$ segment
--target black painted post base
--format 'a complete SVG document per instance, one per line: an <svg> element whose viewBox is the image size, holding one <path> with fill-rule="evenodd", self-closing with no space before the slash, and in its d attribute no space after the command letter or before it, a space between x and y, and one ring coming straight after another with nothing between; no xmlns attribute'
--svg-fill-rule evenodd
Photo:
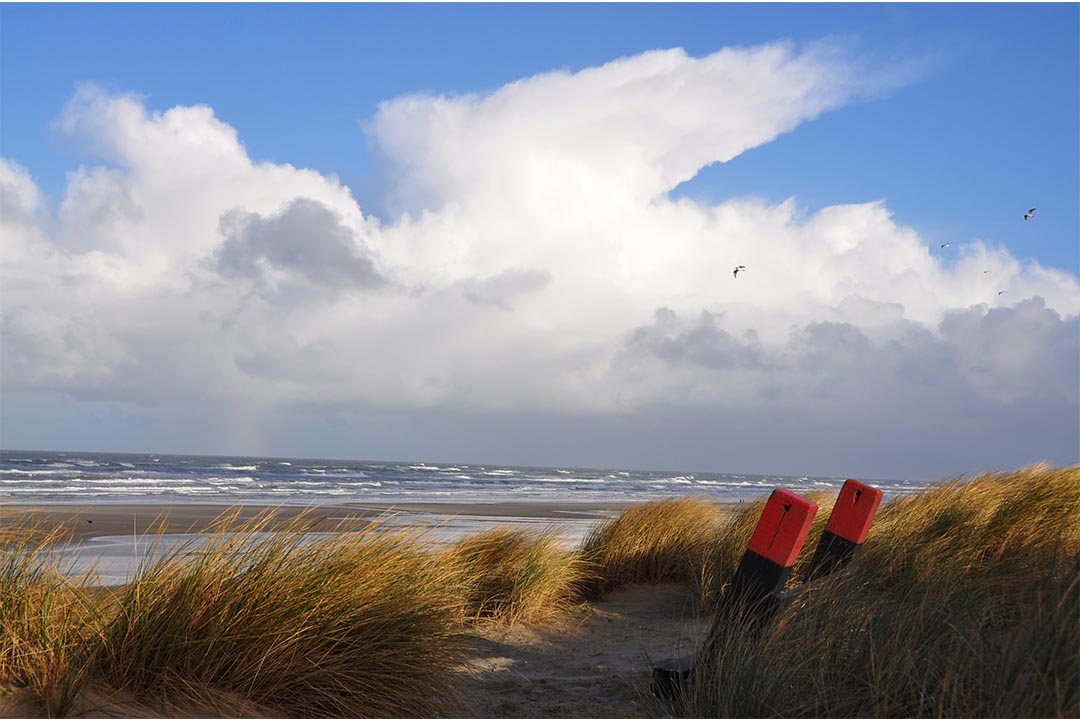
<svg viewBox="0 0 1080 720"><path fill-rule="evenodd" d="M696 655L673 659L654 668L652 672L651 691L657 698L668 701L675 701L687 691L695 669L707 668L707 659L716 654L714 649L726 630L736 625L759 631L776 615L784 603L777 591L784 587L791 574L792 567L782 568L751 551L747 550L721 603L705 642Z"/></svg>
<svg viewBox="0 0 1080 720"><path fill-rule="evenodd" d="M807 580L809 582L841 569L849 563L862 546L825 529L810 565Z"/></svg>
<svg viewBox="0 0 1080 720"><path fill-rule="evenodd" d="M692 657L673 659L652 669L651 692L659 699L667 701L673 701L682 696L689 686L690 678L693 667Z"/></svg>

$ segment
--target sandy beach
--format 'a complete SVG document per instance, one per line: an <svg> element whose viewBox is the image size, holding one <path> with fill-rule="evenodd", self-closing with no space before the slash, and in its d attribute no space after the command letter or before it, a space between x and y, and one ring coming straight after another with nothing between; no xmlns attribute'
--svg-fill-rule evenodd
<svg viewBox="0 0 1080 720"><path fill-rule="evenodd" d="M471 652L461 670L462 709L447 714L456 717L525 718L609 717L660 717L669 711L652 696L649 689L652 666L693 653L707 632L710 618L694 615L692 592L686 586L672 585L627 585L607 599L581 608L551 626L479 627L470 648Z"/></svg>
<svg viewBox="0 0 1080 720"><path fill-rule="evenodd" d="M92 584L117 586L131 579L141 562L182 546L186 552L196 550L204 539L201 535L219 526L225 517L231 519L226 527L237 527L270 511L274 515L264 528L269 531L281 528L303 515L312 538L331 533L363 530L375 522L382 531L412 533L431 546L444 546L471 535L495 528L551 533L564 548L577 547L596 523L619 513L628 503L614 502L494 502L480 503L418 502L410 503L375 503L309 506L289 506L197 504L8 505L0 507L0 525L35 525L44 530L62 528L70 539L63 550L65 572L73 577L89 574Z"/></svg>
<svg viewBox="0 0 1080 720"><path fill-rule="evenodd" d="M45 528L60 526L69 528L75 540L106 536L140 535L155 531L170 533L206 532L224 514L234 512L236 526L273 509L274 519L270 527L279 527L303 514L310 522L312 531L326 532L341 529L358 529L379 518L398 517L420 521L431 517L476 519L482 526L485 520L511 524L516 520L532 521L529 524L547 524L565 521L597 520L616 514L630 503L618 501L606 502L536 502L461 503L439 502L372 503L302 507L294 506L191 504L121 504L77 505L73 504L27 505L8 504L0 507L0 523L39 524Z"/></svg>

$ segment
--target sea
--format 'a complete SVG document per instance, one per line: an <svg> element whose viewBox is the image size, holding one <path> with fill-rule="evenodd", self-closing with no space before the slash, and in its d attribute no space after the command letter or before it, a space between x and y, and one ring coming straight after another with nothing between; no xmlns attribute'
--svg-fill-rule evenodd
<svg viewBox="0 0 1080 720"><path fill-rule="evenodd" d="M722 502L750 501L767 496L777 486L794 492L839 491L845 478L826 477L513 466L435 462L385 462L320 459L0 450L0 505L75 505L87 508L106 504L169 505L363 506L367 504L443 503L475 509L448 514L421 508L380 511L379 526L386 531L414 531L433 545L444 546L491 527L550 532L566 547L577 547L597 524L617 515L618 510L589 508L588 503L636 502L667 497L696 495ZM141 567L171 552L195 557L211 536L157 532L146 535L98 535L82 538L48 551L64 574L100 585L121 585L131 581ZM556 520L539 518L523 510L520 517L487 514L483 503L527 503L558 502L562 507ZM921 490L927 484L858 478L882 490L886 498ZM301 541L315 542L326 534L309 533ZM564 508L575 501L582 501L582 511ZM258 542L261 533L243 541Z"/></svg>
<svg viewBox="0 0 1080 720"><path fill-rule="evenodd" d="M437 462L396 462L319 459L0 450L0 502L26 504L170 504L185 503L290 506L335 505L362 503L444 502L451 503L539 501L635 501L687 495L703 496L722 502L750 501L767 495L777 486L795 492L839 490L846 478L733 473L656 471L562 467L528 467ZM925 482L859 478L883 491L886 499L926 488Z"/></svg>

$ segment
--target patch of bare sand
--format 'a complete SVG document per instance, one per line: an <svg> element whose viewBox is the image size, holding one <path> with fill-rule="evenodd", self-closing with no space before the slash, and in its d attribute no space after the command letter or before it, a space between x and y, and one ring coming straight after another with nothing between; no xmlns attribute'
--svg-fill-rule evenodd
<svg viewBox="0 0 1080 720"><path fill-rule="evenodd" d="M619 589L607 600L573 612L554 626L484 627L477 631L469 657L462 668L463 705L447 714L451 717L495 718L626 718L657 717L667 713L649 693L651 667L675 656L689 654L706 632L709 619L693 617L690 589L676 585L645 586L633 585Z"/></svg>

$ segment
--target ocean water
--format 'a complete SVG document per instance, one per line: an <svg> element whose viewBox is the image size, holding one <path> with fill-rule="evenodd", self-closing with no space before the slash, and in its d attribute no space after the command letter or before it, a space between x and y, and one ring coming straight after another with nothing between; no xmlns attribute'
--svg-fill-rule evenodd
<svg viewBox="0 0 1080 720"><path fill-rule="evenodd" d="M582 501L646 500L672 496L696 495L727 502L760 498L778 486L796 492L839 490L845 478L592 469L411 462L369 462L316 459L237 457L0 450L0 502L35 504L177 503L298 505L302 506L373 502L417 502ZM857 478L881 489L887 498L923 489L926 483Z"/></svg>
<svg viewBox="0 0 1080 720"><path fill-rule="evenodd" d="M727 502L747 501L766 496L777 486L796 492L839 491L845 478L529 467L413 462L367 462L315 459L197 456L0 450L0 504L217 504L290 505L297 506L421 502L472 503L518 501L641 501L673 496L696 495ZM64 573L108 586L128 583L143 564L170 552L197 553L208 537L184 534L125 535L85 537L51 552ZM485 516L481 506L476 514L445 514L398 509L380 516L380 525L387 530L419 530L429 542L442 546L491 527L552 531L559 542L568 547L578 546L590 530L612 514L598 510L561 512L558 518ZM858 478L883 490L887 498L921 489L924 484ZM313 532L308 540L315 541L322 535Z"/></svg>

